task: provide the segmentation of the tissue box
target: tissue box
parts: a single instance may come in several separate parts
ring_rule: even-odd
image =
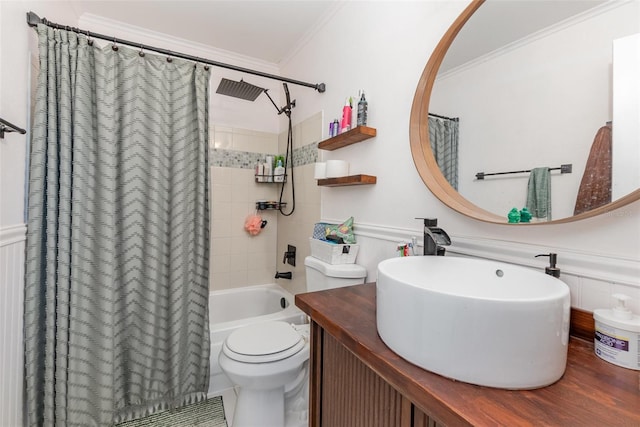
[[[359,250],[359,244],[337,244],[331,243],[325,240],[320,240],[313,237],[309,238],[310,243],[311,255],[312,256],[330,264],[354,264]]]

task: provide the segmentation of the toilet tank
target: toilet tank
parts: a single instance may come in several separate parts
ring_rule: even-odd
[[[367,273],[365,267],[355,264],[329,264],[309,255],[305,259],[307,291],[310,292],[359,284],[363,284]]]

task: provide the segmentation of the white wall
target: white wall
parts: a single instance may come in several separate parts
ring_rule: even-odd
[[[640,32],[631,36],[621,38],[614,41],[613,80],[613,112],[614,126],[612,150],[612,195],[614,199],[627,193],[631,190],[640,187],[640,144],[637,136],[640,132],[640,83],[638,79],[640,72]]]
[[[420,179],[415,169],[409,148],[409,114],[417,82],[432,51],[446,30],[468,3],[467,1],[425,2],[346,2],[332,18],[282,69],[282,74],[310,81],[325,81],[327,93],[301,92],[298,98],[301,111],[325,110],[325,122],[333,117],[332,111],[339,111],[345,97],[361,88],[365,90],[369,103],[369,124],[378,130],[377,138],[325,154],[325,159],[340,158],[350,162],[352,172],[376,175],[379,183],[372,186],[325,188],[321,190],[322,220],[339,221],[353,215],[367,245],[362,247],[357,262],[367,266],[370,280],[374,280],[376,263],[393,254],[394,241],[404,236],[421,235],[419,217],[435,217],[459,246],[459,251],[472,252],[471,247],[475,245],[477,254],[540,268],[544,268],[544,260],[532,258],[541,251],[559,253],[559,267],[571,273],[565,277],[572,287],[574,299],[574,306],[590,307],[594,296],[603,291],[607,296],[613,287],[622,285],[639,300],[640,256],[640,202],[598,217],[562,225],[528,226],[512,226],[489,224],[470,219],[449,209],[433,196]],[[615,265],[623,265],[624,275],[617,275]],[[607,299],[599,298],[598,303],[606,305]],[[509,257],[509,250],[518,255]]]

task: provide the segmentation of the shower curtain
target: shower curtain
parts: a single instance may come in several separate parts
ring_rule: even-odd
[[[138,52],[121,46],[116,50],[110,45],[99,48],[80,35],[39,25],[39,71],[31,143],[25,293],[25,358],[28,425],[83,426],[104,426],[206,398],[209,374],[208,285],[208,186],[207,169],[209,72],[200,65]]]
[[[429,136],[431,148],[437,163],[443,175],[454,189],[458,190],[458,136],[459,122],[452,120],[445,120],[432,117],[428,117],[429,127]]]

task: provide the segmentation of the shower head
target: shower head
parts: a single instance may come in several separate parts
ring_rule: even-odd
[[[230,80],[223,77],[215,93],[217,93],[250,101],[254,101],[265,89],[253,85],[241,80],[239,82]]]

